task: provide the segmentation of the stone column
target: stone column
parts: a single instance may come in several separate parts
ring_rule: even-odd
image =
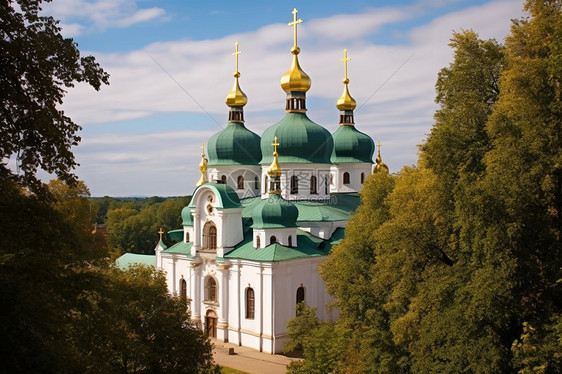
[[[228,317],[229,297],[228,299],[229,291],[229,274],[230,276],[229,268],[232,266],[224,264],[225,265],[217,265],[217,275],[219,279],[219,312],[217,330],[217,338],[225,342],[228,342]]]
[[[190,265],[191,266],[192,278],[191,284],[192,312],[191,318],[194,323],[196,323],[200,329],[202,325],[201,322],[201,306],[202,302],[201,287],[201,262],[191,262]]]

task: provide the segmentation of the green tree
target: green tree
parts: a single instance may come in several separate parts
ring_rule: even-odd
[[[65,39],[60,32],[59,22],[51,17],[41,15],[40,0],[18,0],[17,4],[12,1],[1,1],[0,6],[0,64],[2,68],[0,75],[0,96],[2,104],[2,116],[0,116],[0,159],[5,160],[11,157],[16,157],[17,166],[23,173],[20,182],[27,186],[37,187],[39,183],[35,175],[39,168],[56,175],[63,180],[72,181],[75,177],[72,171],[77,164],[70,147],[78,145],[80,138],[76,133],[81,127],[76,124],[59,108],[67,89],[71,88],[77,82],[86,82],[98,91],[102,84],[108,84],[109,77],[98,64],[92,56],[81,57],[76,44],[72,39]],[[2,162],[0,172],[7,174],[11,173]]]
[[[88,372],[103,373],[211,373],[213,368],[212,360],[211,343],[202,331],[189,321],[189,317],[184,304],[179,298],[171,296],[168,292],[164,274],[150,267],[134,266],[125,271],[114,268],[101,269],[100,286],[92,290],[85,290],[82,295],[87,306],[70,312],[72,330],[70,334],[73,342],[80,350],[80,361],[83,366],[90,368]]]

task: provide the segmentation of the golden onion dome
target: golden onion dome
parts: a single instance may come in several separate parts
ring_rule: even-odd
[[[228,94],[225,100],[226,105],[230,107],[242,107],[246,105],[248,101],[246,94],[240,89],[239,82],[240,73],[236,72],[234,75],[235,79],[233,88]]]
[[[340,98],[338,98],[336,105],[336,107],[340,110],[344,111],[345,110],[354,110],[356,107],[356,102],[355,100],[349,93],[348,87],[349,79],[346,79],[343,81],[344,85],[344,89],[342,94]]]
[[[344,78],[343,82],[344,86],[344,90],[341,96],[337,101],[336,106],[339,110],[354,110],[356,107],[356,102],[353,98],[349,93],[348,87],[349,81],[347,73],[347,63],[351,60],[347,55],[347,49],[343,49],[344,58],[340,61],[344,63]]]
[[[381,157],[380,150],[381,144],[379,139],[377,146],[378,150],[378,154],[375,161],[376,161],[376,163],[374,167],[374,172],[384,172],[388,174],[389,173],[389,169],[387,165],[383,162]]]
[[[280,177],[282,174],[282,170],[279,163],[278,158],[277,146],[280,144],[277,141],[277,136],[274,137],[274,142],[271,144],[274,146],[273,159],[272,163],[267,171],[268,175],[273,178],[276,177]]]
[[[305,92],[309,90],[311,86],[311,80],[309,76],[303,71],[299,64],[297,55],[299,51],[298,47],[294,47],[291,51],[293,54],[293,60],[290,68],[288,72],[282,76],[281,81],[281,85],[282,89],[286,92]]]

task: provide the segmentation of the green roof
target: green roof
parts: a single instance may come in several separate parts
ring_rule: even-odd
[[[182,242],[177,243],[170,247],[164,250],[163,253],[179,254],[186,255],[189,257],[193,257],[191,255],[191,248],[193,244],[193,242],[187,242],[180,241]]]
[[[172,241],[182,241],[183,239],[184,234],[184,230],[182,229],[176,229],[167,232],[169,236]]]
[[[332,194],[328,201],[324,202],[306,201],[291,201],[292,204],[298,208],[298,215],[297,222],[324,222],[343,221],[348,220],[351,214],[356,210],[360,203],[360,197],[358,193],[343,193],[339,194]],[[261,205],[264,200],[259,197],[242,199],[241,203],[245,207],[241,215],[245,218],[253,218],[254,209]]]
[[[278,243],[272,244],[264,248],[259,249],[253,248],[253,236],[252,231],[246,234],[243,242],[238,245],[235,249],[224,255],[225,258],[230,258],[243,259],[262,262],[275,262],[292,260],[300,258],[326,256],[328,255],[333,244],[338,241],[343,237],[343,229],[337,229],[329,240],[325,240],[321,239],[301,230],[297,230],[297,239],[298,247],[287,247]]]
[[[233,208],[241,208],[240,200],[236,192],[231,187],[226,184],[205,183],[200,186],[196,190],[193,195],[195,195],[199,189],[203,187],[207,187],[213,190],[217,196],[219,205],[218,208],[226,208],[224,209]],[[195,199],[192,198],[191,202],[189,203],[188,208],[194,208]]]
[[[373,163],[372,157],[373,157],[375,146],[373,140],[367,135],[357,130],[355,126],[341,125],[333,135],[334,145],[333,152],[331,158],[331,163],[351,163],[358,162]]]
[[[259,204],[252,208],[253,228],[263,229],[268,228],[284,228],[297,227],[296,223],[299,213],[294,204],[284,199],[278,194],[270,194],[269,198],[261,200]]]
[[[156,262],[155,255],[150,255],[131,253],[125,253],[116,260],[117,266],[122,270],[126,270],[132,265],[136,265],[138,264],[150,266],[155,266]]]
[[[331,164],[330,160],[333,149],[333,140],[332,136],[326,129],[310,120],[305,113],[290,112],[279,122],[265,130],[261,139],[261,149],[263,157],[260,163],[265,164],[271,163],[273,159],[273,148],[272,144],[275,136],[277,136],[279,144],[278,150],[280,163],[322,163]]]
[[[213,135],[209,140],[207,149],[208,149],[209,166],[222,165],[258,165],[262,157],[260,145],[260,137],[256,134],[246,128],[242,122],[231,122],[221,131]]]

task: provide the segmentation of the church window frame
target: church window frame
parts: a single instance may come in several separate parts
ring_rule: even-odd
[[[206,287],[206,296],[205,301],[211,302],[215,302],[217,301],[218,291],[217,283],[215,279],[211,276],[209,276],[206,281],[205,283]]]
[[[317,186],[317,177],[314,175],[313,174],[310,178],[310,194],[316,194],[318,193]]]
[[[261,246],[261,238],[258,234],[256,237],[256,248],[260,248]]]
[[[288,240],[288,246],[291,247],[293,246],[292,235],[289,235]]]
[[[190,241],[190,236],[189,232],[186,232],[185,235],[185,241],[186,243]]]
[[[345,185],[349,185],[350,183],[350,173],[348,172],[344,172],[343,175],[343,184]]]
[[[216,251],[217,247],[217,229],[215,224],[211,221],[207,221],[203,228],[203,244],[202,249],[209,251]]]
[[[363,172],[361,173],[360,182],[362,184],[364,184],[365,177],[365,173]]]
[[[328,180],[328,176],[326,175],[324,178],[324,192],[327,196],[328,192],[329,184]]]
[[[222,175],[220,179],[221,183],[221,184],[225,184],[227,183],[227,179],[226,175]]]
[[[248,287],[246,290],[245,296],[246,306],[246,319],[254,319],[255,317],[255,293],[253,289],[254,288]]]
[[[301,286],[297,288],[296,295],[296,302],[297,306],[299,303],[305,302],[305,290],[303,286],[301,284]]]
[[[265,195],[268,191],[268,187],[269,179],[267,175],[265,176],[264,177],[264,193]]]
[[[298,189],[299,191],[298,184],[298,177],[295,175],[293,175],[292,177],[291,175],[290,193],[293,194],[298,194]]]
[[[244,177],[243,175],[239,175],[237,178],[237,189],[239,190],[243,190],[244,188]]]
[[[275,235],[272,235],[270,238],[270,245],[273,244],[277,243],[278,241]]]
[[[259,179],[257,175],[254,178],[254,188],[255,190],[259,190]]]

